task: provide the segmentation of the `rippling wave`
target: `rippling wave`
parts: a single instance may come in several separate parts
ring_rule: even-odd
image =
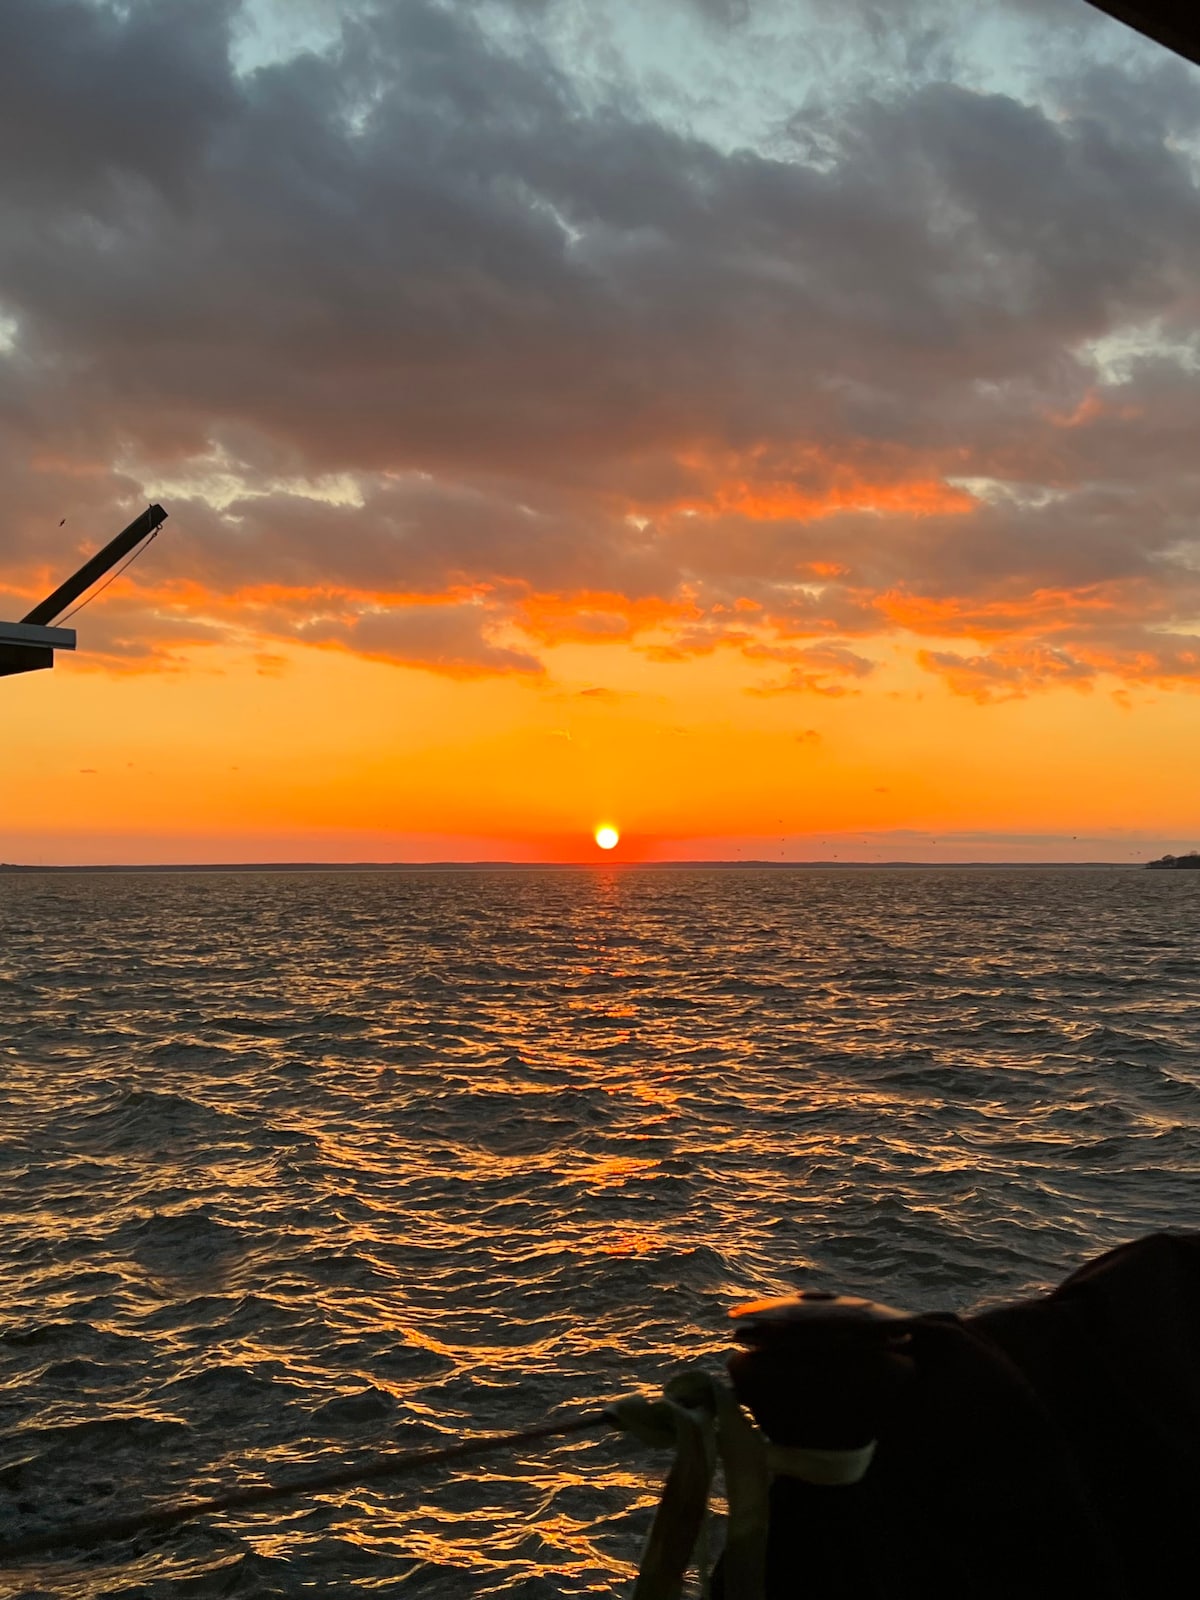
[[[0,1349],[0,1516],[7,1536],[400,1446],[448,1441],[655,1384],[678,1362],[723,1350],[725,1310],[743,1298],[814,1282],[920,1309],[957,1308],[1046,1285],[1098,1250],[1158,1226],[1200,1226],[1200,877],[1111,870],[612,870],[0,876],[0,1182],[4,1295]],[[204,1522],[27,1570],[4,1594],[125,1597],[390,1593],[522,1597],[619,1593],[656,1501],[655,1464],[618,1439],[582,1439],[531,1457]]]

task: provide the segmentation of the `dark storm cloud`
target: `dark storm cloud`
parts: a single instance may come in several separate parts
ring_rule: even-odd
[[[116,7],[69,0],[6,0],[0,28],[0,181],[7,203],[43,215],[64,208],[83,208],[99,220],[111,213],[120,184],[137,175],[162,192],[180,196],[195,176],[202,152],[237,108],[237,94],[228,69],[226,46],[236,0],[172,0],[171,5],[138,3]]]
[[[15,347],[0,359],[0,461],[10,466],[12,515],[0,549],[23,582],[73,558],[75,539],[119,527],[141,484],[197,475],[208,459],[236,483],[224,513],[180,496],[151,570],[180,606],[189,582],[219,599],[274,586],[293,598],[253,601],[259,628],[449,670],[531,671],[538,663],[505,629],[552,635],[541,596],[576,604],[579,634],[627,636],[633,618],[675,619],[672,652],[910,627],[951,637],[1029,636],[1024,654],[929,652],[926,663],[955,685],[1058,682],[1055,652],[1090,641],[1087,671],[1133,676],[1130,629],[1190,626],[1200,604],[1186,545],[1198,491],[1191,466],[1200,387],[1184,341],[1195,337],[1200,221],[1189,142],[1200,128],[1198,75],[1168,60],[1054,69],[1053,106],[930,77],[954,31],[945,5],[889,8],[886,25],[926,63],[911,82],[798,114],[772,152],[718,147],[661,120],[630,92],[597,101],[521,22],[496,32],[471,5],[346,6],[339,43],[238,76],[229,57],[237,7],[207,0],[110,6],[75,0],[8,0],[0,20],[0,310],[15,322]],[[1159,326],[1163,343],[1113,374],[1096,368],[1087,344],[1132,326]],[[353,477],[362,504],[330,504],[295,486],[334,473]],[[742,6],[702,4],[709,36],[745,25]],[[834,658],[790,667],[801,687],[827,681]],[[165,613],[147,601],[141,625],[151,640]]]

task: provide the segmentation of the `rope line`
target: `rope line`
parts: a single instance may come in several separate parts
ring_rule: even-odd
[[[402,1476],[425,1467],[474,1458],[543,1439],[573,1435],[613,1423],[607,1410],[594,1410],[563,1421],[550,1421],[524,1430],[484,1436],[452,1446],[380,1455],[361,1464],[328,1470],[284,1483],[274,1483],[139,1513],[74,1524],[0,1544],[0,1562],[13,1561],[40,1554],[125,1539],[142,1532],[162,1530],[203,1515],[247,1509],[306,1494]]]
[[[101,583],[82,599],[69,611],[54,624],[61,627],[100,594],[134,562],[148,547],[158,535],[159,529],[155,528],[143,542],[134,549],[124,562]]]

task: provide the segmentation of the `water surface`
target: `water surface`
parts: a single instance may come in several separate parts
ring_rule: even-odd
[[[617,870],[0,876],[0,1272],[0,1531],[9,1534],[368,1453],[515,1426],[658,1382],[677,1362],[723,1352],[725,1310],[744,1298],[817,1283],[919,1309],[963,1307],[1044,1287],[1100,1249],[1161,1226],[1200,1226],[1200,877],[1121,870]],[[391,1594],[544,1596],[620,1593],[655,1501],[654,1457],[604,1437],[384,1489],[358,1490],[220,1520],[29,1568],[0,1592],[85,1597]]]

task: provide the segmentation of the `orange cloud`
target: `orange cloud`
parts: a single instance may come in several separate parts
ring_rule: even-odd
[[[763,447],[737,454],[719,450],[684,453],[677,458],[680,466],[697,487],[658,509],[660,514],[738,515],[757,521],[809,521],[854,511],[924,516],[966,513],[977,507],[977,500],[965,490],[932,476],[914,475],[915,461],[892,445],[865,453],[860,442],[846,439],[841,447],[796,445],[785,451]],[[864,454],[880,458],[863,461]]]
[[[551,645],[574,641],[588,643],[624,640],[665,625],[682,623],[701,617],[701,610],[689,599],[669,600],[654,596],[635,598],[616,592],[583,591],[575,593],[533,593],[522,600],[514,610],[523,630],[540,642]]]
[[[1127,582],[1058,590],[1040,589],[989,600],[966,595],[929,596],[894,589],[879,595],[873,602],[882,618],[917,635],[969,636],[983,638],[1002,638],[1017,632],[1039,631],[1052,633],[1076,626],[1081,619],[1091,622],[1134,614],[1145,616],[1146,597],[1131,590]]]
[[[971,698],[980,703],[1023,698],[1035,689],[1067,685],[1082,690],[1090,690],[1095,673],[1091,666],[1068,653],[1038,644],[1018,644],[983,655],[966,656],[951,652],[920,650],[916,658],[922,667],[943,677],[953,693]]]
[[[713,495],[710,508],[720,513],[731,512],[759,520],[814,520],[849,510],[924,516],[969,512],[977,503],[967,492],[936,480],[891,483],[841,482],[823,493],[811,494],[786,483],[748,482],[722,484]],[[821,562],[818,566],[828,569],[829,563]]]
[[[802,692],[813,693],[828,697],[840,697],[858,692],[845,680],[862,679],[875,671],[877,664],[842,645],[824,643],[803,648],[747,644],[742,651],[749,659],[765,659],[787,663],[789,670],[783,679],[751,687],[747,692],[761,697]]]

